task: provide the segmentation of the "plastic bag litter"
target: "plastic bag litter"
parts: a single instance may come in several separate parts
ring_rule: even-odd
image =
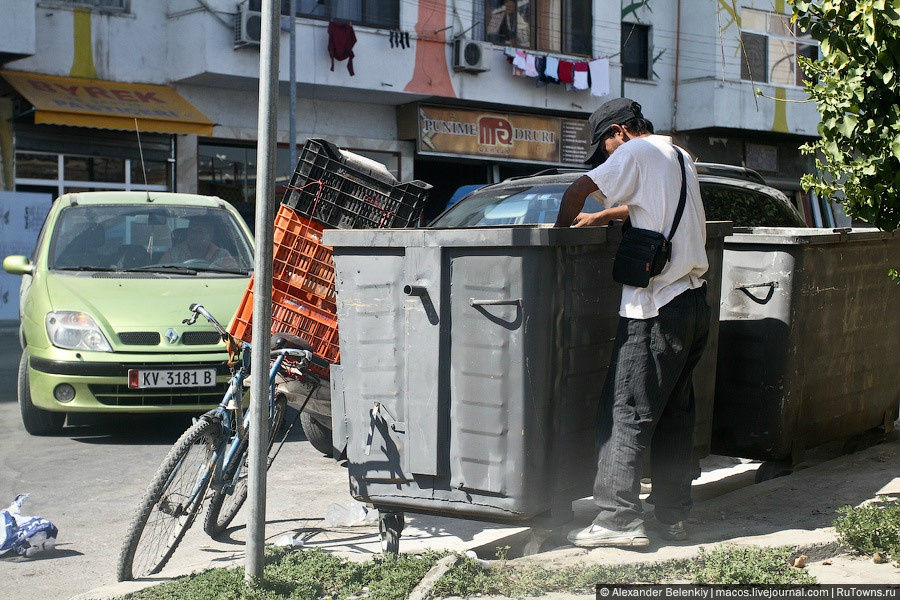
[[[58,530],[50,521],[41,517],[25,516],[20,513],[21,508],[29,494],[19,494],[7,508],[0,512],[0,556],[12,551],[21,556],[29,557],[37,553],[50,550],[55,546]]]
[[[378,511],[374,509],[370,510],[362,504],[357,502],[352,501],[343,504],[333,503],[326,508],[324,516],[324,522],[327,527],[345,527],[377,523],[378,519]]]

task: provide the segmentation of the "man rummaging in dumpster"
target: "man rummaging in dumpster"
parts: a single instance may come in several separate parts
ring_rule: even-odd
[[[685,539],[684,521],[691,508],[692,457],[695,410],[692,375],[707,340],[710,310],[706,302],[704,282],[700,278],[707,270],[705,217],[695,167],[687,153],[673,145],[670,137],[653,134],[653,125],[642,116],[640,104],[624,97],[606,102],[590,117],[590,164],[598,165],[574,182],[564,193],[556,227],[598,226],[628,217],[613,276],[619,282],[629,281],[638,285],[623,284],[619,323],[598,418],[599,457],[593,497],[601,511],[590,526],[570,532],[569,540],[577,546],[647,546],[649,541],[639,492],[643,454],[650,447],[654,513],[646,517],[646,526],[666,539]],[[657,248],[672,233],[669,253],[641,265],[642,269],[629,269],[646,248]],[[592,215],[580,212],[589,193],[601,200],[606,209]],[[660,244],[642,246],[647,238]],[[663,265],[660,273],[646,279]]]

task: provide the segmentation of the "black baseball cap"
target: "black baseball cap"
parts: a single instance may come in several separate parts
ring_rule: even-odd
[[[620,125],[632,119],[643,117],[640,104],[628,98],[615,98],[604,103],[592,114],[588,121],[590,136],[588,154],[585,163],[592,163],[603,139],[613,125]]]

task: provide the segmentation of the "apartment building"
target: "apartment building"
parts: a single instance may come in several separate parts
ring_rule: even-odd
[[[744,165],[758,170],[772,186],[799,195],[799,178],[812,164],[797,148],[817,133],[818,112],[805,99],[796,57],[818,55],[816,44],[795,36],[784,0],[317,0],[296,0],[297,12],[292,21],[284,0],[280,36],[277,173],[281,183],[289,179],[289,29],[296,26],[297,143],[319,136],[381,162],[400,179],[422,178],[435,186],[429,213],[436,213],[456,187],[527,174],[545,168],[579,166],[584,157],[585,119],[604,100],[624,94],[639,101],[659,132],[670,132],[700,160]],[[259,0],[5,0],[0,35],[0,189],[56,195],[73,190],[108,189],[172,190],[216,194],[252,215],[255,191],[259,38]],[[352,64],[340,59],[354,37]]]

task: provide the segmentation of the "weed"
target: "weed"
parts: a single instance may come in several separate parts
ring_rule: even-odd
[[[891,555],[895,560],[900,561],[900,501],[882,497],[879,503],[858,507],[846,506],[838,509],[839,516],[834,522],[834,526],[841,542],[864,554],[870,555],[876,552],[882,552]]]
[[[690,570],[694,582],[708,584],[815,584],[816,579],[803,570],[792,567],[789,562],[793,550],[789,547],[774,548],[750,546],[719,546],[710,551],[702,548],[699,556]]]

